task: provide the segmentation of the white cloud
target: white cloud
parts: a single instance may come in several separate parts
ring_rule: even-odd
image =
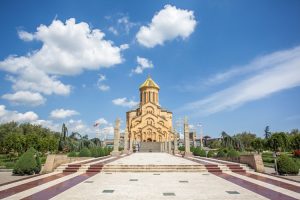
[[[129,33],[131,29],[132,28],[138,24],[136,23],[134,23],[130,21],[128,16],[124,16],[122,17],[117,20],[118,24],[123,26],[123,30],[124,29],[126,34],[130,34]]]
[[[103,118],[98,118],[100,119],[95,120],[95,124],[97,124],[97,123],[101,125],[105,125],[108,124],[107,120]]]
[[[35,113],[31,111],[25,112],[26,113],[21,113],[17,111],[14,111],[6,110],[6,108],[4,105],[0,105],[0,123],[5,123],[13,121],[18,122],[32,122],[38,120],[38,115]]]
[[[84,70],[96,70],[102,67],[109,67],[122,62],[121,51],[119,47],[113,45],[113,42],[108,40],[104,40],[105,34],[98,29],[91,29],[88,24],[84,22],[76,23],[75,18],[70,18],[64,23],[59,20],[53,20],[49,26],[44,25],[40,25],[35,33],[32,34],[33,39],[43,43],[41,49],[30,53],[26,56],[16,57],[10,57],[0,63],[1,68],[10,72],[16,72],[20,69],[26,67],[34,67],[42,70],[48,74],[67,75],[72,75],[81,73]]]
[[[118,32],[114,27],[110,26],[108,29],[110,32],[117,36],[119,33]]]
[[[11,81],[13,84],[13,89],[17,91],[20,90],[30,90],[35,92],[39,92],[48,95],[54,94],[59,95],[69,95],[71,91],[71,87],[72,86],[63,84],[61,81],[57,80],[57,76],[50,76],[45,73],[42,71],[32,67],[33,68],[30,68],[20,69],[16,78],[12,76],[8,76],[7,80]]]
[[[138,64],[136,68],[134,69],[132,69],[131,76],[133,73],[138,74],[142,74],[145,69],[153,68],[153,64],[152,61],[148,60],[148,59],[137,56],[137,62]]]
[[[275,65],[281,63],[287,62],[292,59],[299,57],[300,51],[300,47],[296,47],[296,48],[286,50],[278,51],[262,56],[256,58],[248,64],[244,66],[238,67],[233,68],[225,72],[219,73],[213,76],[207,80],[205,84],[208,85],[213,85],[223,83],[235,77],[239,77],[243,75],[246,75],[252,72],[256,72],[265,69],[272,68],[274,64]]]
[[[97,81],[97,86],[99,90],[103,91],[107,91],[111,88],[109,86],[103,83],[103,81],[106,81],[107,80],[105,75],[99,74],[99,77]]]
[[[106,80],[106,76],[101,74],[99,74],[98,82],[101,82]]]
[[[19,31],[18,34],[20,39],[24,40],[25,41],[32,41],[34,39],[34,35],[25,31]]]
[[[110,86],[103,84],[102,84],[98,86],[99,90],[104,91],[108,91],[110,88]]]
[[[182,9],[179,9],[174,6],[169,5],[165,5],[163,9],[156,13],[151,22],[148,26],[142,26],[138,32],[136,36],[138,42],[142,45],[146,47],[151,48],[157,45],[163,45],[165,41],[174,39],[178,37],[185,39],[189,37],[194,30],[196,25],[196,21],[194,16],[193,11],[186,10]]]
[[[207,115],[230,109],[234,109],[248,102],[264,98],[274,93],[287,89],[300,86],[300,47],[280,52],[276,54],[266,55],[258,59],[262,64],[261,68],[262,70],[248,78],[239,82],[240,83],[215,93],[208,97],[197,101],[186,104],[181,110],[189,111],[193,111],[197,110],[197,113]],[[249,64],[246,68],[250,68]]]
[[[76,115],[80,115],[79,114],[77,111],[73,110],[58,109],[54,109],[56,110],[51,111],[50,116],[51,118],[62,119]]]
[[[22,105],[37,106],[45,103],[46,99],[39,93],[34,93],[27,91],[19,91],[13,94],[5,94],[1,97],[11,102],[14,105]]]
[[[129,44],[124,44],[120,45],[121,50],[125,50],[129,48]]]
[[[42,42],[42,47],[23,56],[17,56],[13,55],[9,56],[4,60],[0,62],[0,69],[13,74],[13,76],[9,76],[9,80],[13,82],[13,89],[17,91],[21,90],[25,90],[42,93],[48,95],[52,94],[63,95],[69,95],[72,86],[64,84],[58,79],[57,75],[74,75],[79,74],[85,70],[97,70],[104,67],[108,68],[120,63],[123,61],[121,53],[129,45],[114,46],[113,42],[104,39],[105,34],[98,29],[93,29],[85,22],[76,23],[75,18],[69,18],[65,23],[56,19],[48,26],[44,25],[40,25],[35,33],[30,33],[23,31],[18,32],[20,39],[27,41],[38,41]]]
[[[138,102],[131,100],[127,100],[127,98],[125,97],[123,98],[119,98],[112,100],[113,104],[120,106],[127,107],[131,108],[137,106],[138,104]]]

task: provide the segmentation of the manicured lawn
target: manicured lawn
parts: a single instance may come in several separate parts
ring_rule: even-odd
[[[263,154],[262,152],[262,157],[264,165],[264,166],[269,167],[274,167],[274,160],[272,152],[264,152]],[[294,159],[298,164],[300,167],[300,159],[299,157],[297,158],[293,156],[294,155],[289,152],[281,152],[281,154],[286,154]]]
[[[11,158],[7,157],[9,156],[5,154],[0,154],[0,166],[1,166],[7,169],[13,169],[15,164],[17,161],[19,157]],[[41,164],[44,164],[46,160],[46,156],[42,157],[40,157],[41,161]]]

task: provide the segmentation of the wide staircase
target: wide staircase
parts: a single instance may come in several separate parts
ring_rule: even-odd
[[[107,172],[209,172],[213,173],[232,172],[244,172],[253,170],[244,164],[234,163],[228,163],[223,161],[219,161],[214,159],[209,159],[205,158],[195,157],[185,158],[195,163],[188,164],[153,164],[131,164],[117,163],[111,162],[120,158],[112,158],[107,160],[105,158],[92,160],[93,161],[82,163],[76,163],[64,164],[57,168],[56,171],[65,172],[84,172],[88,173]],[[177,155],[178,158],[182,156]]]
[[[102,171],[107,172],[207,172],[205,166],[201,165],[114,165],[108,164],[103,167]]]

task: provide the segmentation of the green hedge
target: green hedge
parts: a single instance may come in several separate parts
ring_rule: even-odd
[[[215,152],[211,150],[210,150],[207,155],[207,157],[214,157],[215,156]]]
[[[204,150],[199,147],[198,147],[194,149],[193,154],[196,156],[206,157],[206,153],[205,150]]]
[[[31,175],[35,173],[36,170],[37,172],[37,162],[35,156],[35,149],[31,147],[31,148],[24,153],[19,159],[16,164],[13,170],[13,174],[20,175],[24,175],[26,174]]]
[[[219,150],[221,151],[218,151],[217,156],[218,157],[227,157],[227,153],[223,150]]]
[[[279,156],[277,163],[278,169],[278,173],[282,175],[283,174],[290,174],[297,175],[299,172],[299,167],[295,161],[287,155],[284,154]]]
[[[68,153],[68,157],[77,157],[77,153],[73,151]]]
[[[231,149],[233,150],[229,150],[227,154],[227,157],[234,158],[238,158],[240,155],[238,151]]]
[[[90,157],[91,155],[91,151],[87,148],[85,147],[80,150],[82,151],[80,151],[78,156],[81,157]]]

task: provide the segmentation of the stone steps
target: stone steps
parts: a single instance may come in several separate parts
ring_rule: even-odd
[[[105,165],[104,167],[103,165],[102,171],[107,172],[207,172],[206,168],[204,166],[200,165]]]

